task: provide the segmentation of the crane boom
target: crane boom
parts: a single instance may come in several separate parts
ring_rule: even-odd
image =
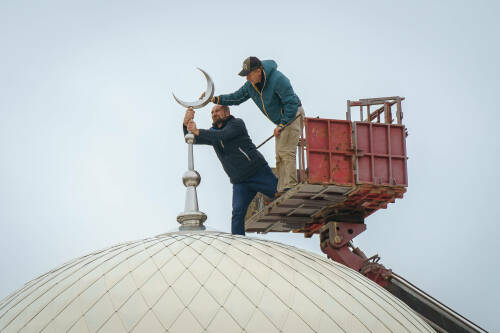
[[[487,332],[487,331],[440,302],[417,287],[399,275],[392,273],[388,284],[385,288],[392,294],[404,302],[423,317],[433,328],[439,332]]]
[[[438,332],[443,333],[449,332],[466,333],[482,333],[486,331],[480,327],[431,296],[391,270],[379,263],[380,258],[377,254],[369,258],[361,250],[353,246],[352,239],[367,229],[364,223],[334,222],[327,222],[320,230],[320,246],[322,251],[331,259],[359,272],[386,289],[392,294],[405,303],[416,312]]]

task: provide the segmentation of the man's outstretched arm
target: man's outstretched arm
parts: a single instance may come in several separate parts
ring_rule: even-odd
[[[196,125],[193,121],[194,125],[193,132],[196,136],[196,141],[201,140],[204,142],[208,142],[213,145],[218,143],[221,141],[228,141],[245,134],[246,128],[242,120],[238,119],[235,119],[219,130],[210,130],[196,129]],[[188,125],[188,129],[190,128]]]
[[[213,104],[225,105],[238,105],[244,102],[250,98],[250,97],[247,90],[245,85],[243,85],[240,89],[233,93],[216,96],[215,95],[212,99]]]

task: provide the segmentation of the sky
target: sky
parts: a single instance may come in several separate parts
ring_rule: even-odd
[[[498,215],[500,147],[498,100],[500,84],[499,2],[493,1],[257,1],[247,2],[223,1],[47,1],[0,1],[0,236],[0,300],[28,281],[72,259],[115,244],[178,230],[176,217],[184,208],[185,189],[180,178],[187,168],[187,150],[181,128],[184,111],[172,98],[172,91],[183,100],[195,100],[207,85],[196,66],[205,69],[214,80],[216,94],[233,92],[245,82],[238,74],[243,59],[251,55],[276,61],[302,101],[307,116],[345,120],[346,100],[385,96],[404,96],[403,111],[409,134],[407,141],[409,186],[404,198],[366,219],[367,230],[353,241],[369,256],[378,252],[384,265],[490,332],[500,330],[498,312],[500,261],[496,243],[500,236]],[[195,147],[195,168],[203,177],[197,191],[201,210],[208,214],[207,227],[230,232],[232,187],[211,147]],[[273,126],[251,101],[232,108],[232,114],[244,120],[256,145],[272,134]],[[251,235],[291,244],[320,254],[318,236],[307,239],[298,234]],[[198,128],[208,128],[210,123],[210,105],[196,112]],[[274,166],[274,145],[272,141],[260,149],[270,164]]]

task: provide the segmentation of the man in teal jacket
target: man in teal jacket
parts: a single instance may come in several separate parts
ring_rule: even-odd
[[[295,93],[288,78],[277,70],[277,65],[275,61],[271,60],[260,61],[257,57],[249,57],[243,61],[243,68],[240,72],[239,76],[246,76],[247,81],[240,89],[233,93],[213,97],[212,102],[221,105],[238,105],[251,98],[259,108],[264,115],[276,125],[274,131],[276,155],[276,166],[278,173],[278,191],[283,192],[297,184],[296,157],[296,150],[303,124],[304,111],[300,100]]]

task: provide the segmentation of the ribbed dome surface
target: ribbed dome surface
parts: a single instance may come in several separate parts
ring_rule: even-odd
[[[236,332],[434,332],[431,328],[404,304],[374,283],[354,271],[327,259],[303,250],[275,242],[215,232],[186,232],[166,234],[151,238],[117,245],[74,260],[33,280],[0,302],[0,332],[11,332]]]

